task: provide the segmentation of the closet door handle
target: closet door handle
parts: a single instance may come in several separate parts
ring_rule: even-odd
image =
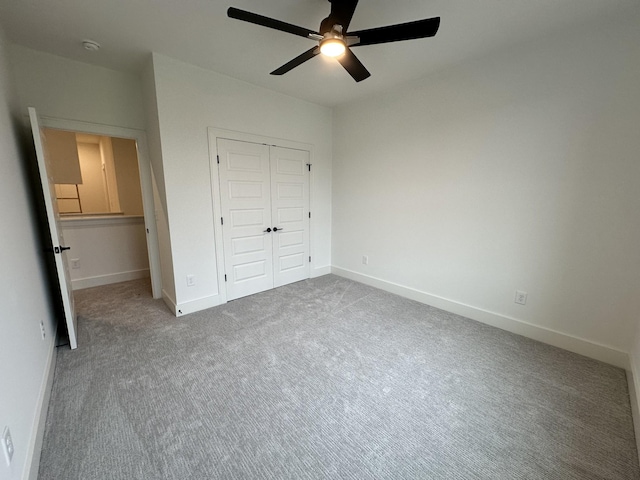
[[[267,229],[262,232],[264,233],[270,233],[272,231],[271,228],[267,228]]]
[[[274,227],[273,230],[274,232],[281,231],[284,229],[282,228]]]

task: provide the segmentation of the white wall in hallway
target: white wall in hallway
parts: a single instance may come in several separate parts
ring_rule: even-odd
[[[640,17],[601,19],[597,25],[585,25],[557,35],[532,41],[458,66],[403,87],[394,92],[339,107],[334,114],[333,215],[333,265],[496,314],[628,352],[640,309],[640,136],[637,131],[640,120]],[[513,302],[516,289],[529,292],[526,307]],[[368,255],[369,265],[362,265],[362,255]]]
[[[164,182],[174,270],[176,303],[180,305],[205,301],[209,297],[214,303],[220,287],[217,280],[214,233],[214,218],[211,177],[207,128],[212,127],[295,141],[313,145],[312,204],[312,253],[316,269],[330,266],[331,164],[331,110],[264,89],[154,53],[153,58],[154,83],[156,91]],[[195,275],[196,286],[186,286],[186,275]]]
[[[88,218],[72,217],[66,218],[61,221],[66,245],[71,248],[66,256],[73,289],[78,289],[141,278],[149,277],[149,265],[144,220],[143,216],[101,216]]]

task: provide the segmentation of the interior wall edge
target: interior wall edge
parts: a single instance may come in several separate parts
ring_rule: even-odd
[[[594,342],[558,331],[539,326],[514,318],[468,305],[405,286],[336,266],[332,266],[332,273],[353,280],[441,309],[492,326],[575,353],[627,370],[631,368],[629,354],[613,347]]]
[[[640,461],[640,399],[638,396],[638,392],[640,392],[640,371],[638,371],[638,360],[633,352],[629,354],[630,362],[630,368],[627,372],[627,378],[633,423],[639,459]]]
[[[28,451],[24,478],[31,480],[37,480],[39,471],[40,457],[44,437],[46,421],[53,384],[57,353],[55,345],[57,342],[53,341],[49,343],[49,348],[46,365],[37,405],[37,409],[34,416],[34,423],[30,437],[31,441]],[[52,333],[52,338],[57,338],[57,331]]]
[[[177,310],[177,306],[175,300],[167,290],[163,288],[162,291],[162,298],[164,302],[167,306],[171,312],[175,317]]]
[[[175,305],[174,315],[178,317],[221,305],[227,303],[221,294],[216,294],[176,304]]]

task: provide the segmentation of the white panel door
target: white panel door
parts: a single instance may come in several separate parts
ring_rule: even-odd
[[[231,300],[273,288],[273,253],[271,226],[271,193],[269,147],[265,145],[218,138],[217,143],[219,162],[219,169],[221,204],[223,219],[223,242],[226,278],[227,299]]]
[[[309,278],[309,178],[308,165],[310,160],[308,151],[272,146],[270,150],[271,170],[271,192],[273,228],[273,247],[274,283],[276,287]]]
[[[47,154],[45,139],[36,110],[29,106],[29,113],[41,184],[44,196],[44,201],[55,262],[64,315],[71,349],[77,349],[77,319],[69,274],[66,259],[63,258],[64,252],[70,248],[65,246],[55,196],[54,182]]]

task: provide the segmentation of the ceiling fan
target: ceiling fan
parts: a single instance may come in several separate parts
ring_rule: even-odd
[[[322,21],[318,32],[236,8],[230,7],[227,13],[229,17],[315,40],[318,44],[272,72],[271,75],[282,75],[321,53],[327,56],[335,57],[357,83],[367,78],[371,75],[351,50],[352,47],[369,45],[424,38],[433,36],[437,33],[440,22],[440,17],[426,19],[410,22],[350,32],[348,28],[359,0],[329,0],[331,4],[331,11],[328,17]]]

